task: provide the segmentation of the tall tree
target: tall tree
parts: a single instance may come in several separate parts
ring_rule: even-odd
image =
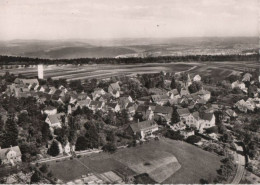
[[[53,141],[48,151],[48,154],[52,156],[56,156],[59,155],[60,151],[59,149],[58,142],[54,141]]]
[[[1,147],[7,148],[11,146],[17,146],[18,142],[17,144],[18,134],[18,127],[16,123],[15,124],[14,116],[10,115],[7,120],[5,124],[5,130],[3,146]]]

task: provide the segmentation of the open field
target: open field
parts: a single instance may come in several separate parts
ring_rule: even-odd
[[[207,75],[211,75],[215,80],[221,80],[233,73],[239,73],[246,70],[254,70],[259,69],[260,65],[258,62],[230,62],[189,62],[167,63],[153,63],[137,64],[135,65],[131,64],[127,65],[123,64],[119,65],[120,64],[111,65],[113,64],[101,64],[76,66],[71,64],[59,66],[54,65],[44,66],[44,78],[52,77],[54,79],[65,78],[69,80],[81,80],[95,78],[101,79],[102,78],[107,78],[113,76],[128,75],[148,73],[154,73],[162,71],[171,72],[176,72],[189,71],[189,73],[198,74],[203,76]],[[14,74],[22,74],[28,77],[37,77],[37,66],[33,66],[29,68],[22,68],[4,69],[0,71],[0,75],[3,75],[7,71]]]
[[[104,153],[94,154],[77,159],[62,161],[57,163],[53,162],[48,163],[55,177],[62,179],[65,182],[78,178],[85,174],[90,172],[98,174],[113,170],[114,171],[124,171],[130,175],[134,175],[146,172],[151,178],[157,182],[166,183],[200,183],[201,178],[209,180],[213,180],[217,174],[216,170],[220,168],[220,162],[221,158],[211,153],[202,150],[194,146],[184,142],[171,140],[163,138],[158,141],[151,141],[148,143],[131,148],[121,149],[112,154]]]

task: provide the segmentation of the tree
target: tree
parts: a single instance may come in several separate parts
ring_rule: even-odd
[[[192,83],[188,88],[190,92],[191,93],[195,93],[199,91],[199,89],[200,91],[202,87],[201,83],[195,81],[195,82]]]
[[[52,156],[56,156],[59,155],[60,151],[59,149],[58,142],[54,141],[53,141],[50,148],[49,147],[48,154]]]
[[[17,124],[16,124],[13,116],[9,116],[5,124],[5,130],[3,146],[1,147],[6,148],[12,146],[17,146],[18,142],[17,144],[18,134],[18,128]]]
[[[39,168],[42,173],[47,173],[48,171],[48,167],[45,163]]]
[[[75,150],[78,151],[84,150],[88,149],[88,145],[87,140],[84,136],[79,136],[77,139],[75,147]]]
[[[178,115],[177,109],[174,105],[173,109],[171,121],[172,124],[178,123],[180,120],[179,113]]]
[[[48,142],[51,137],[51,134],[49,125],[46,123],[44,123],[42,127],[42,131],[41,129],[42,135],[42,141],[46,143]]]
[[[33,175],[31,177],[31,184],[33,184],[37,183],[41,180],[41,176],[40,176],[39,172],[35,171]]]
[[[102,147],[102,151],[103,150],[106,152],[110,152],[111,153],[115,152],[117,148],[116,147],[113,143],[110,142],[108,143]]]
[[[167,137],[174,140],[183,140],[184,138],[184,136],[180,134],[180,132],[179,131],[167,130],[166,134],[165,132],[165,137]]]
[[[198,143],[201,139],[199,136],[194,135],[190,136],[185,140],[189,143],[192,144]]]
[[[171,89],[173,89],[177,88],[176,82],[174,77],[172,77],[171,83],[170,87],[171,85]]]

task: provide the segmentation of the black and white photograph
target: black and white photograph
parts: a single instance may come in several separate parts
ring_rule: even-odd
[[[0,184],[64,184],[68,185],[85,184],[260,184],[260,0],[0,0]]]

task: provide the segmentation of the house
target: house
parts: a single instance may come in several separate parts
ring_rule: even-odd
[[[57,89],[54,87],[49,87],[49,91],[48,94],[52,94],[51,95],[55,93]]]
[[[89,107],[89,106],[91,102],[91,100],[90,99],[87,99],[83,100],[77,101],[77,103],[75,107],[79,107],[78,106],[81,108],[85,107]]]
[[[108,92],[111,93],[116,92],[116,91],[120,92],[120,89],[119,82],[115,82],[117,83],[111,83],[108,88]]]
[[[256,107],[253,101],[250,101],[250,99],[246,101],[245,102],[242,98],[242,100],[239,100],[235,105],[236,109],[237,108],[242,112],[248,113],[247,112],[248,110],[253,111],[254,111],[254,110]]]
[[[186,89],[181,89],[180,94],[181,97],[186,96],[190,94],[188,90]]]
[[[154,116],[154,113],[151,107],[152,106],[142,104],[137,107],[136,112],[138,115],[142,116],[142,119],[147,120],[152,120]]]
[[[27,85],[26,84],[30,85],[35,84],[39,84],[39,83],[38,79],[27,79],[17,78],[14,80],[14,83],[19,84]]]
[[[19,146],[16,146],[12,147],[12,146],[9,148],[1,149],[1,146],[0,149],[0,160],[2,163],[3,164],[9,164],[14,165],[19,162],[21,162],[21,156],[22,156]]]
[[[105,104],[104,102],[98,101],[91,101],[89,105],[89,108],[94,111],[101,110],[102,110]]]
[[[44,108],[43,111],[44,113],[48,115],[52,115],[57,114],[57,108],[56,108],[52,106],[48,106]]]
[[[133,119],[133,115],[134,117],[137,107],[138,107],[137,104],[133,103],[129,103],[126,108],[126,109],[128,113],[129,119],[131,122]]]
[[[120,91],[113,90],[113,91],[108,92],[114,97],[117,98],[121,97],[120,96]]]
[[[243,75],[242,82],[250,81],[252,77],[252,74],[248,73],[246,73]]]
[[[236,118],[237,116],[236,112],[230,109],[227,109],[224,113],[224,121],[229,122],[231,120]]]
[[[170,121],[172,117],[173,110],[172,107],[164,106],[156,106],[154,110],[154,119],[157,120],[161,117],[162,118],[166,121],[169,122],[170,122]]]
[[[108,103],[107,106],[107,110],[110,110],[114,112],[119,112],[120,111],[120,107],[118,103]]]
[[[129,103],[133,102],[133,98],[132,100],[131,96],[126,97],[128,96],[123,96],[125,97],[120,97],[118,101],[119,104],[121,109],[125,109]]]
[[[191,114],[188,108],[180,108],[182,109],[177,109],[177,112],[179,116],[180,120],[181,121],[188,125],[189,126],[195,125],[197,121],[194,117],[193,114]]]
[[[49,124],[50,128],[53,128],[51,129],[56,128],[61,128],[62,123],[61,122],[60,116],[56,114],[52,115],[48,115],[46,119],[45,120],[46,123]]]
[[[177,131],[185,130],[187,127],[187,125],[182,122],[178,122],[178,123],[173,124],[175,125],[170,126],[172,130]]]
[[[97,88],[97,90],[96,88],[92,94],[93,101],[94,100],[95,100],[101,96],[102,95],[106,94],[106,93],[103,89],[99,88]]]
[[[247,93],[247,89],[244,82],[239,82],[238,80],[234,82],[231,84],[232,89],[237,88],[238,88]]]
[[[197,95],[203,100],[207,102],[207,100],[208,102],[211,97],[211,95],[210,91],[208,91],[203,89],[195,93]]]
[[[194,81],[198,82],[201,81],[201,76],[197,74],[197,76],[196,74],[193,78],[193,82]]]
[[[205,129],[215,126],[215,118],[214,113],[202,112],[194,112],[193,115],[194,119],[196,120],[193,125],[194,126],[195,126],[197,130],[199,130],[200,133],[203,133]]]
[[[172,89],[172,90],[167,92],[167,96],[168,95],[170,99],[178,98],[182,98],[181,97],[177,89]]]
[[[140,137],[140,139],[143,139],[152,135],[152,133],[158,130],[158,125],[152,120],[147,120],[145,121],[139,122],[131,124],[130,125],[128,128],[128,131],[132,134]]]
[[[152,102],[157,103],[155,104],[163,105],[168,102],[169,98],[166,94],[162,95],[151,95],[151,98]]]

